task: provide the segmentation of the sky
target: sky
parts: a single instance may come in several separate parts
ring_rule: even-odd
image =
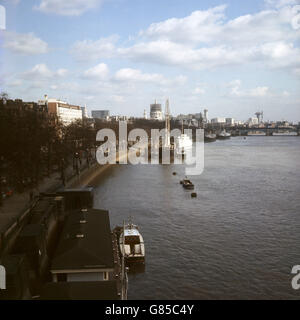
[[[0,5],[6,10],[6,28],[0,31],[0,90],[8,93],[11,98],[20,98],[26,101],[36,101],[45,97],[61,99],[82,106],[86,104],[88,111],[108,108],[113,115],[143,116],[145,108],[149,114],[149,106],[155,99],[163,105],[168,97],[172,115],[198,113],[207,108],[209,117],[232,117],[239,120],[246,120],[258,111],[264,111],[264,120],[277,120],[300,121],[300,0],[254,0],[250,1],[228,0],[66,0],[0,0]]]

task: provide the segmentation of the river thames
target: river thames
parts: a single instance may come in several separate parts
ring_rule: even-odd
[[[138,224],[145,241],[146,253],[146,267],[144,273],[134,273],[129,275],[129,284],[128,299],[300,299],[300,291],[293,290],[291,284],[292,276],[291,272],[292,266],[300,264],[300,137],[256,137],[240,137],[234,137],[229,140],[205,144],[205,168],[202,175],[190,177],[195,186],[198,198],[191,198],[190,192],[183,189],[179,182],[184,176],[184,165],[121,165],[111,167],[95,184],[95,207],[110,210],[111,227],[122,225],[122,221],[132,215],[134,224]],[[176,170],[177,176],[171,175]]]

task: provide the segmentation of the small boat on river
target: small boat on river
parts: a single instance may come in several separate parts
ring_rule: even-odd
[[[216,141],[217,137],[216,134],[210,133],[209,134],[205,134],[204,138],[204,142],[209,143],[207,142],[212,142]]]
[[[185,178],[185,179],[181,181],[182,186],[186,189],[192,190],[194,189],[194,185],[189,179]]]
[[[227,130],[222,130],[217,136],[218,139],[229,139],[231,136],[231,134],[227,132],[225,131]]]
[[[133,224],[130,220],[127,225],[124,224],[119,238],[120,254],[124,257],[127,262],[139,262],[144,263],[145,259],[145,247],[143,237],[139,231],[138,226]]]

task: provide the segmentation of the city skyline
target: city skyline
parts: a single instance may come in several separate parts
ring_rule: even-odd
[[[156,98],[162,105],[168,96],[172,114],[197,113],[207,108],[211,118],[222,116],[245,120],[259,110],[264,110],[267,120],[287,120],[296,122],[300,120],[300,96],[298,92],[300,71],[300,18],[299,0],[278,0],[254,1],[242,4],[235,0],[227,1],[179,1],[151,2],[132,0],[84,0],[58,2],[54,0],[0,0],[0,4],[6,7],[6,30],[0,32],[0,88],[14,98],[37,101],[47,94],[51,98],[66,100],[71,104],[87,106],[89,111],[104,107],[109,108],[112,114],[124,114],[137,117],[142,116],[145,108],[149,113],[149,106]]]

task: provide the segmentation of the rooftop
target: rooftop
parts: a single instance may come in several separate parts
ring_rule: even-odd
[[[114,263],[112,241],[109,217],[109,212],[104,210],[89,209],[85,209],[85,211],[77,210],[70,213],[65,225],[56,251],[52,263],[51,271],[55,273],[64,270],[104,269],[110,269],[114,267]]]
[[[117,292],[117,285],[116,281],[100,281],[96,282],[69,282],[49,283],[44,286],[42,290],[41,297],[42,300],[114,300],[121,299]]]

